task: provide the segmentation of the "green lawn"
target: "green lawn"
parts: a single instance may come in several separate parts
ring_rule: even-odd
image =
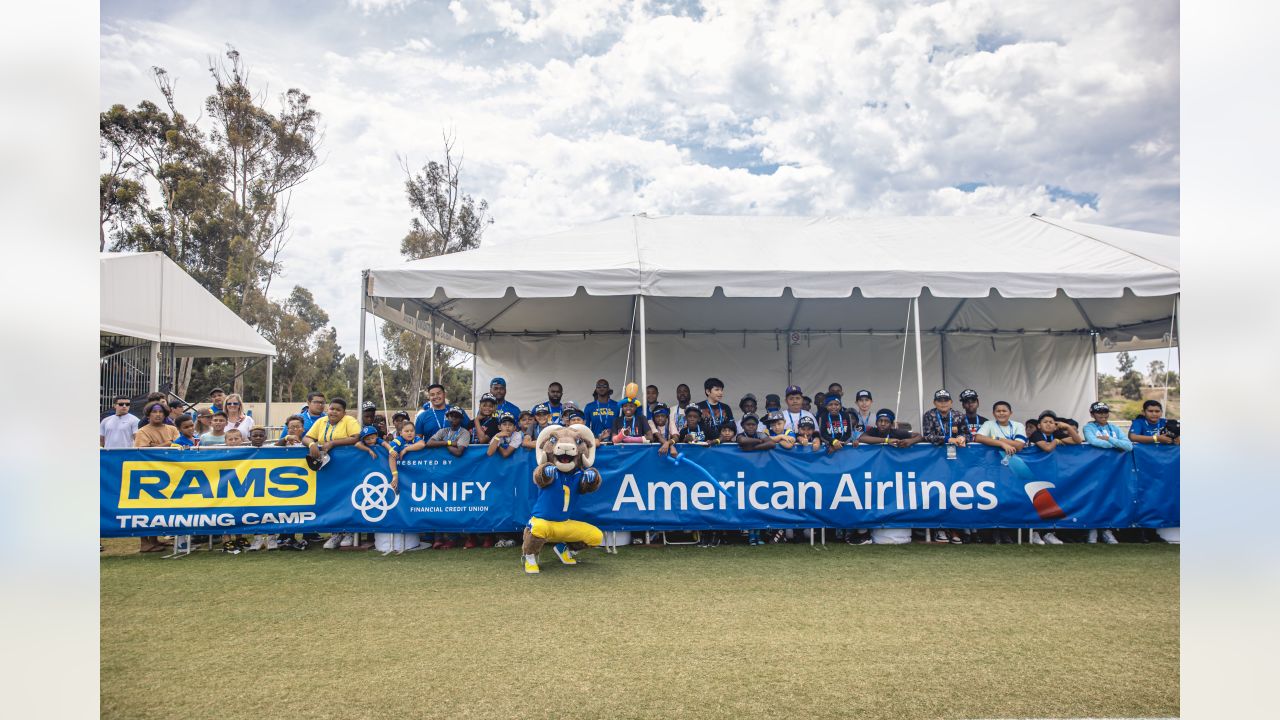
[[[1179,714],[1178,547],[1165,545],[969,546],[810,546],[624,548],[614,557],[592,549],[578,567],[563,567],[544,549],[542,575],[524,576],[515,549],[426,551],[382,558],[378,553],[311,550],[230,555],[201,552],[178,561],[136,554],[137,540],[110,540],[101,562],[101,699],[104,718],[616,718],[683,717],[713,718],[832,717],[896,718],[1170,716]]]

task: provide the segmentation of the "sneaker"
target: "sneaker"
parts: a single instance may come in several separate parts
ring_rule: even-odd
[[[250,551],[261,551],[266,541],[266,536],[260,534],[258,535],[254,535],[252,543],[246,548]]]
[[[342,534],[338,533],[330,536],[323,545],[323,549],[329,550],[338,548],[343,536]]]
[[[236,537],[234,541],[237,548],[244,549],[248,548],[249,544],[250,543],[241,537]]]
[[[234,541],[230,540],[222,542],[222,552],[230,554],[239,554],[241,551]]]
[[[949,542],[948,537],[948,533],[944,530],[934,530],[933,535],[932,542],[945,544]]]
[[[1114,544],[1118,544],[1118,541],[1111,529],[1107,529],[1102,531],[1101,535],[1104,543],[1110,545]]]
[[[304,551],[308,549],[310,545],[310,540],[303,538],[298,540],[293,543],[293,549],[301,551]]]
[[[516,544],[514,540],[508,538],[499,540],[494,544],[494,547],[499,548],[507,548],[512,547]]]
[[[1086,542],[1088,544],[1097,544],[1097,539],[1098,531],[1095,529],[1089,529]]]
[[[869,533],[858,536],[854,536],[850,544],[857,545],[868,545],[873,544],[873,540],[870,534]]]
[[[1030,532],[1030,543],[1034,545],[1044,545],[1046,544],[1045,540],[1041,537],[1039,533],[1034,530]]]
[[[265,549],[268,550],[276,550],[279,546],[279,542],[275,536],[268,536],[266,540]]]
[[[569,549],[565,543],[558,543],[553,546],[553,551],[562,564],[569,565],[576,565],[577,561],[575,557],[575,553]]]
[[[951,544],[960,545],[965,544],[965,541],[962,536],[959,532],[951,532],[950,542]]]
[[[277,541],[277,549],[281,550],[296,551],[302,549],[292,540],[286,539]]]
[[[761,544],[759,537],[758,531],[751,530],[748,534],[748,544],[751,546],[755,546]]]
[[[524,569],[527,574],[538,574],[541,572],[535,555],[522,555],[523,559]]]
[[[354,535],[350,533],[342,534],[342,538],[339,544],[340,547],[352,547],[354,544]]]
[[[1060,545],[1064,544],[1062,540],[1059,539],[1054,532],[1049,532],[1044,534],[1043,539],[1046,544],[1051,545]]]

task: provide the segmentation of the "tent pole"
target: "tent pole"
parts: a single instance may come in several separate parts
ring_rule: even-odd
[[[1168,413],[1168,399],[1169,387],[1168,380],[1172,355],[1172,350],[1177,318],[1177,298],[1176,295],[1172,313],[1164,374],[1164,383],[1163,402],[1164,412]]]
[[[430,344],[429,353],[429,383],[435,384],[435,342],[436,328],[434,320],[434,313],[430,313],[429,320],[431,329],[429,340]],[[416,405],[420,400],[420,398],[414,398],[413,401]]]
[[[478,352],[479,334],[474,337],[472,352],[472,394],[472,405],[470,413],[473,418],[476,414],[478,405],[478,358]]]
[[[262,420],[264,427],[270,425],[271,421],[271,407],[273,388],[273,376],[274,356],[267,356],[267,363],[266,394],[266,406],[264,416]]]
[[[923,430],[923,418],[924,408],[923,404],[924,392],[922,358],[922,346],[919,307],[919,295],[914,300],[915,344],[918,387],[919,411],[919,427]]]
[[[161,345],[160,341],[152,341],[150,344],[150,356],[148,365],[149,375],[149,382],[150,392],[154,393],[159,392],[159,388]]]
[[[357,395],[355,407],[358,414],[363,403],[364,381],[364,359],[366,348],[366,307],[364,282],[362,277],[361,290],[361,299],[358,348],[357,377]]]
[[[646,330],[645,299],[643,295],[638,295],[639,331],[639,394],[637,399],[644,397],[647,390],[647,353]]]

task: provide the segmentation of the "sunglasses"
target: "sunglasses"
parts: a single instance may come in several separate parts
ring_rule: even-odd
[[[129,402],[117,402],[114,404],[118,407],[128,407],[132,404]]]
[[[229,407],[234,406],[241,406],[241,402],[230,402],[225,404]]]

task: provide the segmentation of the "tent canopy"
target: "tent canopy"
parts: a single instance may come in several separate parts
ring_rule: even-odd
[[[276,348],[160,251],[145,253],[101,253],[100,258],[100,333],[122,335],[174,345],[175,355],[201,357],[276,356]]]
[[[613,219],[543,236],[367,271],[364,285],[366,308],[383,319],[427,335],[434,325],[437,340],[478,354],[482,384],[486,372],[526,380],[581,372],[589,375],[582,389],[566,387],[566,398],[584,399],[597,376],[613,376],[638,365],[632,327],[638,327],[638,296],[643,296],[650,382],[688,382],[699,400],[703,376],[747,378],[728,391],[778,392],[786,384],[841,380],[862,386],[898,384],[910,298],[919,298],[920,330],[926,334],[919,363],[930,384],[1013,386],[1007,398],[1051,402],[1060,410],[1076,412],[1093,393],[1093,352],[1163,347],[1169,341],[1180,273],[1178,237],[1028,216],[857,218],[853,217],[637,216]],[[509,397],[519,404],[541,395],[546,379],[535,387],[513,388]]]

